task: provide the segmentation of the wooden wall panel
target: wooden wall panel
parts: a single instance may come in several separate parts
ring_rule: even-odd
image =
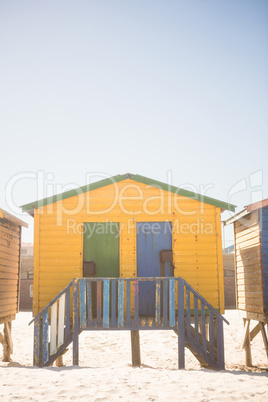
[[[6,317],[15,315],[18,310],[18,290],[19,272],[20,250],[20,226],[14,224],[6,219],[0,219],[0,322],[4,322]]]

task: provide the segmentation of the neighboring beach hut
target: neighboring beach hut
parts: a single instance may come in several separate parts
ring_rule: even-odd
[[[244,323],[244,332],[243,345],[246,355],[246,365],[251,366],[252,362],[250,342],[254,339],[257,334],[261,331],[267,355],[268,357],[268,345],[265,327],[268,321],[268,199],[255,203],[249,205],[243,210],[234,216],[225,221],[225,225],[233,223],[234,227],[235,249],[236,287],[237,308],[242,311]],[[250,331],[250,320],[258,321],[257,325]]]
[[[224,296],[221,227],[220,213],[226,209],[234,211],[235,206],[215,199],[137,175],[127,174],[113,177],[76,189],[22,206],[23,210],[34,216],[34,271],[33,312],[35,317],[48,302],[75,277],[91,276],[104,277],[143,277],[178,276],[183,277],[210,303],[223,314],[224,310]],[[140,291],[140,304],[144,310],[144,314],[150,315],[155,304],[154,295],[149,285],[145,285],[144,289]]]
[[[11,333],[11,325],[18,311],[19,297],[19,281],[20,259],[21,235],[21,226],[28,227],[28,225],[2,209],[0,209],[0,324],[4,324],[4,333],[0,335],[0,341],[3,345],[3,361],[10,361],[10,354],[13,353],[13,347]]]

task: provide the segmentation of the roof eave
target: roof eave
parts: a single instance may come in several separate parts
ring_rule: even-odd
[[[201,202],[221,208],[221,210],[228,210],[234,212],[236,207],[235,205],[196,193],[165,183],[152,179],[143,176],[127,173],[129,174],[119,175],[77,188],[51,197],[46,198],[27,204],[21,206],[23,212],[26,212],[32,216],[34,216],[34,209],[36,209],[47,205],[53,203],[90,191],[112,184],[117,183],[123,180],[128,179],[167,191]]]

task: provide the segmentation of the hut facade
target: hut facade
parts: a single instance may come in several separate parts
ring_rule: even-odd
[[[226,209],[234,211],[235,206],[218,200],[137,175],[125,174],[106,179],[65,193],[24,205],[22,209],[34,217],[34,270],[33,311],[35,316],[75,277],[95,276],[100,277],[144,277],[179,276],[184,278],[210,303],[223,314],[224,310],[224,291],[221,228],[221,211]],[[150,309],[154,304],[153,295],[151,301],[144,303],[142,298],[151,292],[146,289],[140,292],[140,306],[144,306],[144,314],[150,314]]]
[[[19,307],[19,282],[20,260],[21,236],[21,226],[27,227],[28,225],[2,209],[0,209],[0,324],[4,324],[4,333],[0,335],[0,341],[3,345],[4,350],[3,357],[3,361],[9,361],[12,350],[11,324],[14,319]]]
[[[267,355],[268,357],[268,346],[266,333],[264,328],[268,321],[268,199],[265,200],[249,205],[243,210],[225,222],[225,224],[229,224],[233,223],[234,227],[235,253],[236,291],[237,308],[242,311],[245,329],[244,332],[243,344],[246,354],[246,365],[252,366],[250,343],[261,330]],[[250,320],[258,321],[256,327],[250,331]]]

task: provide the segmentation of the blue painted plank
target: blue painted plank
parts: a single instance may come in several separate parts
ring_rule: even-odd
[[[223,324],[222,319],[220,315],[218,315],[217,318],[217,342],[218,360],[219,369],[223,370],[225,369],[224,354],[224,345],[223,328]]]
[[[201,302],[201,317],[202,335],[202,348],[205,353],[209,352],[207,350],[206,332],[205,310],[205,306],[204,303]]]
[[[66,292],[65,310],[65,338],[66,340],[69,335],[70,331],[70,287]]]
[[[87,309],[88,313],[87,320],[87,324],[89,327],[92,323],[92,318],[93,320],[92,313],[92,281],[87,279]]]
[[[102,301],[102,282],[103,281],[99,280],[97,282],[97,319],[98,323],[101,323],[101,319]]]
[[[186,312],[187,330],[187,336],[188,338],[192,338],[191,331],[191,319],[190,302],[190,291],[188,287],[186,287]]]
[[[178,368],[180,369],[184,369],[185,367],[185,330],[184,325],[185,327],[184,312],[184,281],[180,278],[179,278],[177,283],[178,291]]]
[[[125,283],[124,279],[119,279],[118,282],[118,327],[123,327],[124,325],[124,281]]]
[[[195,331],[195,341],[196,345],[199,345],[199,339],[198,324],[198,300],[195,294],[194,297],[194,315]]]
[[[215,340],[214,333],[213,317],[213,313],[211,310],[209,313],[209,318],[210,322],[209,327],[209,331],[210,349],[210,357],[213,361],[215,360],[214,349],[214,338]]]
[[[40,366],[40,349],[41,347],[40,342],[41,326],[40,317],[38,317],[34,323],[34,352],[33,365],[36,366]]]
[[[126,280],[126,284],[127,300],[127,324],[130,324],[131,320],[131,297],[130,280]]]
[[[169,325],[172,327],[176,326],[175,325],[175,280],[176,279],[173,278],[169,279]]]
[[[161,282],[158,278],[158,280],[156,280],[156,285],[155,306],[155,316],[156,324],[158,324],[160,323],[161,309]]]
[[[49,342],[48,340],[49,336],[49,314],[48,310],[43,314],[42,325],[42,360],[44,365],[49,359],[49,346],[48,348]]]
[[[163,279],[163,324],[166,325],[167,325],[168,321],[168,306],[169,302],[168,293],[168,286],[169,284],[168,279]]]
[[[79,365],[79,313],[79,308],[78,304],[79,300],[79,283],[77,279],[75,279],[73,285],[73,365]]]
[[[116,290],[117,280],[112,279],[112,302],[111,300],[112,305],[111,308],[112,308],[111,312],[111,316],[112,326],[116,326]]]
[[[82,328],[86,328],[86,280],[84,279],[80,279],[80,327]]]
[[[134,280],[134,323],[135,327],[138,327],[139,323],[139,282],[138,280]]]
[[[103,327],[105,328],[109,328],[109,322],[110,304],[110,283],[109,279],[104,279],[103,284]]]

